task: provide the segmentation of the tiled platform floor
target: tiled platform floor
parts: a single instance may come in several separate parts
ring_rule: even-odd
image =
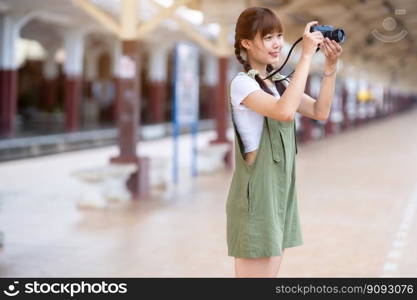
[[[5,234],[5,246],[0,251],[0,277],[16,276],[63,277],[75,276],[89,277],[233,277],[233,258],[227,256],[225,233],[225,200],[232,173],[225,170],[209,175],[200,176],[194,182],[169,192],[155,191],[151,199],[107,210],[77,210],[75,206],[77,183],[68,175],[71,171],[87,164],[105,163],[116,151],[115,147],[96,149],[4,163],[0,164],[0,228]],[[417,140],[416,123],[417,109],[321,140],[301,145],[297,157],[297,185],[301,220],[305,245],[286,250],[279,276],[290,277],[353,277],[406,276],[417,277]],[[142,151],[152,154],[158,142],[142,143]]]

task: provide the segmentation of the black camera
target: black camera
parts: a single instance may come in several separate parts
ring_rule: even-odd
[[[345,39],[345,34],[343,30],[344,29],[336,28],[338,29],[333,29],[333,27],[328,25],[317,25],[310,27],[310,32],[319,31],[323,34],[323,36],[335,41],[338,43],[343,43]]]
[[[335,30],[332,26],[328,25],[316,25],[311,27],[310,28],[310,32],[319,31],[321,32],[323,36],[335,41],[340,44],[344,42],[345,40],[345,34],[343,30],[339,28]],[[261,79],[265,80],[271,77],[276,74],[284,67],[288,60],[292,52],[292,51],[297,44],[303,40],[302,36],[291,46],[291,48],[283,64],[278,69],[273,71],[268,74],[266,78]],[[275,80],[279,82],[285,80],[289,81],[288,80],[287,78],[291,76],[294,72],[294,71],[285,77],[281,79]],[[316,53],[320,49],[319,47],[316,49]]]

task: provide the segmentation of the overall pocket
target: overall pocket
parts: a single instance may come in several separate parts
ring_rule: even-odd
[[[281,132],[277,126],[270,126],[270,136],[271,148],[273,160],[277,163],[279,163],[284,157],[285,159],[285,151],[283,138]]]
[[[251,203],[250,188],[250,180],[248,180],[246,191],[247,191],[246,195],[247,205],[247,212],[249,213],[251,210]]]
[[[247,213],[249,214],[253,214],[254,210],[254,199],[255,201],[253,194],[252,177],[250,177],[247,184],[246,194],[247,200]]]

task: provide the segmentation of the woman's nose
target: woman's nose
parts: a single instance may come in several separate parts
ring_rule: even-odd
[[[273,47],[276,48],[280,46],[280,42],[279,38],[275,38],[277,39],[274,39]]]

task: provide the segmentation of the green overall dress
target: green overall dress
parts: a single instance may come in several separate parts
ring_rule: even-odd
[[[263,121],[263,127],[259,147],[254,161],[250,166],[244,159],[244,147],[233,119],[230,97],[230,84],[229,87],[229,105],[235,136],[235,167],[226,202],[228,256],[247,258],[255,258],[271,256],[280,256],[283,249],[301,245],[303,242],[298,211],[296,184],[296,172],[295,156],[297,152],[295,121],[283,122],[264,116]]]

